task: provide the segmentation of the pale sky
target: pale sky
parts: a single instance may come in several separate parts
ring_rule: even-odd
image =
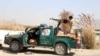
[[[49,18],[53,17],[55,18],[59,18],[59,16],[58,16],[60,12],[64,9],[68,11],[70,11],[74,13],[75,17],[80,14],[83,13],[94,15],[95,20],[96,19],[100,19],[100,9],[99,4],[100,6],[100,0],[0,0],[0,19],[9,20],[13,20],[13,19],[17,21],[18,23],[23,24],[29,25],[33,25],[37,24],[35,25],[42,23],[48,23],[53,25],[54,22],[49,20]]]

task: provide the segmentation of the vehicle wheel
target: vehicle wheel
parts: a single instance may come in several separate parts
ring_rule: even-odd
[[[59,55],[63,55],[67,54],[67,46],[66,48],[65,44],[61,43],[57,43],[54,48],[55,53]]]
[[[14,52],[19,52],[21,50],[21,46],[19,42],[17,41],[12,41],[10,45],[10,50]]]
[[[2,44],[0,44],[0,49],[2,49]]]
[[[29,47],[23,47],[23,49],[25,52],[28,48]]]

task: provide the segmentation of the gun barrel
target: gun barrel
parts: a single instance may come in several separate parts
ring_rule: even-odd
[[[61,20],[58,19],[50,18],[50,20],[59,21]]]

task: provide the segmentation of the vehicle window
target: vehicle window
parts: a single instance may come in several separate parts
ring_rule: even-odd
[[[30,28],[26,31],[33,32],[35,31],[34,28]]]
[[[50,35],[50,29],[43,29],[42,31],[42,35],[46,35],[46,36]]]

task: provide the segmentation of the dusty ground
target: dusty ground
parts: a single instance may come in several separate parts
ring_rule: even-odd
[[[10,51],[7,45],[3,45],[3,47],[0,51],[0,56],[64,56],[62,55],[55,55],[55,52],[54,54],[53,49],[45,48],[39,48],[41,47],[35,48],[30,48],[26,51],[24,51],[17,53],[10,52]],[[72,49],[71,53],[65,56],[100,56],[100,50],[89,50],[83,49],[85,50],[81,49]]]

